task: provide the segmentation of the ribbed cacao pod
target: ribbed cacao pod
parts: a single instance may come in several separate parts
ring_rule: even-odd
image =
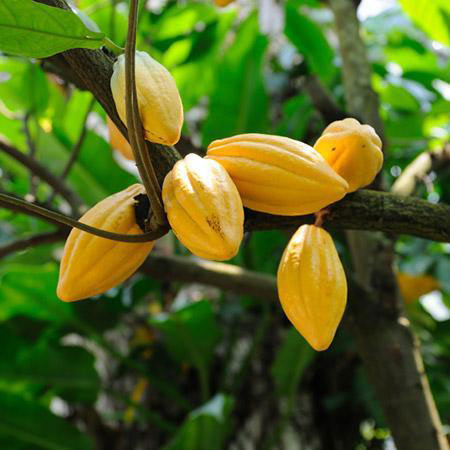
[[[162,191],[163,202],[168,219],[174,233],[183,244],[194,254],[205,259],[218,260],[227,260],[236,255],[243,237],[243,228],[244,214],[242,202],[235,185],[223,167],[215,161],[204,159],[194,154],[189,154],[184,159],[177,162],[165,178]]]
[[[277,276],[279,298],[284,311],[290,321],[298,331],[316,351],[326,350],[330,346],[345,309],[347,298],[347,284],[344,270],[331,237],[324,229],[311,225],[302,225],[293,236],[285,250],[280,263]]]
[[[402,297],[405,303],[411,303],[423,295],[438,289],[440,289],[440,284],[435,278],[430,275],[414,275],[403,272],[397,272],[397,280]]]
[[[130,160],[134,160],[134,157],[132,149],[129,143],[125,138],[120,131],[116,126],[109,116],[107,116],[107,123],[109,134],[109,140],[111,147],[117,151],[126,159]]]
[[[179,140],[183,123],[183,108],[180,96],[175,81],[167,69],[146,53],[137,51],[135,58],[135,76],[138,107],[145,134],[145,139],[157,143],[168,145],[175,145]],[[122,121],[126,126],[125,79],[125,55],[120,55],[114,66],[114,70],[111,80],[111,88],[117,111]]]
[[[261,134],[244,134],[212,142],[208,148],[207,157],[216,160],[227,170],[239,191],[244,205],[254,210],[273,214],[288,215],[299,215],[313,213],[342,198],[347,192],[348,186],[346,181],[334,172],[318,153],[311,147],[301,142],[285,137]]]
[[[155,242],[133,243],[125,243],[104,238],[73,228],[67,239],[64,249],[63,257],[61,261],[57,294],[62,301],[72,301],[84,299],[104,292],[121,283],[133,274],[144,261],[153,247]],[[80,222],[108,231],[123,234],[139,234],[143,232],[136,222],[134,207],[134,197],[145,192],[144,186],[135,184],[120,192],[112,195],[101,201],[89,210],[80,218]]]
[[[383,165],[382,141],[370,125],[361,125],[356,119],[350,118],[331,123],[323,132],[321,136],[313,146],[324,158],[335,171],[349,183],[349,192],[352,192],[371,183]]]

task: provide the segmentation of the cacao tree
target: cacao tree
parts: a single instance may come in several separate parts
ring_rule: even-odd
[[[239,1],[0,0],[0,423],[0,447],[7,449],[315,449],[320,450],[396,448],[403,450],[448,449],[449,399],[450,249],[449,44],[449,2],[328,0]]]

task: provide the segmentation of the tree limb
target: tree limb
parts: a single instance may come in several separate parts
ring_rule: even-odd
[[[348,312],[352,322],[358,348],[369,377],[375,389],[395,441],[396,447],[400,450],[443,450],[449,448],[442,431],[440,420],[429,388],[417,342],[410,329],[408,320],[404,317],[393,270],[394,256],[393,242],[380,235],[361,232],[347,232],[355,273],[358,281],[374,294],[374,301],[358,301],[351,295],[349,299]],[[347,106],[350,113],[360,116],[365,122],[371,124],[383,137],[383,129],[378,110],[378,101],[375,93],[371,87],[371,68],[367,58],[367,52],[360,35],[359,25],[352,0],[330,0],[329,4],[334,14],[342,61],[342,67]]]
[[[66,238],[68,234],[69,230],[65,228],[63,229],[59,229],[55,231],[38,234],[24,239],[18,240],[9,244],[0,247],[0,259],[4,258],[8,256],[13,253],[32,247],[39,245],[50,243],[54,243]]]
[[[349,230],[366,230],[381,231],[398,234],[408,234],[427,239],[443,242],[450,242],[450,206],[443,204],[435,204],[416,198],[406,198],[387,193],[368,190],[360,190],[347,196],[342,200],[327,207],[328,212],[324,217],[324,226],[327,228]],[[246,209],[244,227],[246,231],[256,231],[291,228],[307,223],[314,223],[315,215],[291,216],[282,216],[266,214]],[[52,223],[57,223],[30,211],[4,202],[0,200],[0,205],[5,208],[43,219]]]
[[[343,200],[326,207],[329,213],[324,216],[324,226],[336,229],[381,231],[398,234],[410,234],[415,236],[438,241],[446,242],[450,241],[450,206],[445,204],[435,204],[416,198],[406,198],[387,193],[369,190],[361,190],[346,196]],[[245,231],[275,229],[295,227],[305,223],[314,223],[315,215],[301,216],[279,216],[255,212],[250,210],[246,210]]]
[[[139,270],[148,276],[163,281],[194,282],[219,288],[240,294],[244,294],[270,301],[276,301],[278,296],[275,276],[250,271],[234,265],[186,257],[171,255],[165,255],[152,251]],[[39,245],[58,242],[66,238],[70,230],[67,226],[55,231],[38,234],[0,247],[0,259],[4,258],[15,252]]]

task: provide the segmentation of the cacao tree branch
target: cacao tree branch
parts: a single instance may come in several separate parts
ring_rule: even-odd
[[[95,104],[95,98],[92,98],[88,106],[83,122],[82,128],[78,138],[72,150],[69,158],[60,176],[60,179],[65,179],[69,173],[77,159],[81,150],[84,141],[87,134],[87,123],[88,117],[92,110]],[[47,203],[50,204],[54,197],[55,191],[48,197]]]
[[[417,342],[403,313],[393,270],[394,256],[393,242],[380,234],[349,231],[348,236],[356,279],[373,294],[373,301],[357,301],[352,295],[349,299],[348,311],[353,327],[359,352],[362,358],[369,378],[374,386],[398,450],[448,450],[448,444],[443,434],[439,417],[431,394]],[[334,15],[342,62],[343,78],[348,112],[361,117],[363,121],[372,125],[382,137],[383,128],[378,109],[378,100],[371,86],[371,70],[365,46],[361,38],[358,20],[352,0],[328,0]]]
[[[340,230],[365,230],[382,231],[397,234],[406,234],[441,242],[450,242],[450,206],[443,204],[435,204],[416,198],[403,197],[387,193],[368,190],[361,190],[346,196],[342,200],[327,207],[328,213],[323,217],[325,227]],[[277,229],[294,228],[306,223],[313,224],[316,218],[313,214],[301,216],[280,216],[261,213],[246,209],[244,227],[246,231],[257,231]],[[29,204],[19,199],[14,204],[4,200],[9,196],[0,192],[0,206],[45,220],[51,223],[61,224],[59,217],[55,220],[40,213],[42,208],[38,210],[29,208]],[[162,230],[153,236],[159,237],[166,233]]]
[[[32,247],[44,244],[50,243],[54,243],[66,238],[68,234],[69,230],[67,229],[57,229],[59,230],[34,235],[24,239],[18,240],[0,247],[0,259],[4,258],[8,256],[13,253]]]
[[[70,205],[75,215],[79,214],[83,206],[83,203],[76,193],[69,188],[63,181],[48,170],[33,158],[17,149],[11,145],[0,139],[0,151],[4,152],[29,169],[33,175],[38,177],[52,187],[54,191],[61,195]]]

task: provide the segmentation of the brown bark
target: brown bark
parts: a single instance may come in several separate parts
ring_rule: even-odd
[[[394,255],[393,242],[380,234],[363,232],[350,232],[348,236],[356,276],[358,280],[373,295],[350,296],[349,311],[359,351],[364,363],[369,377],[374,386],[398,450],[439,450],[448,449],[439,418],[429,387],[417,342],[410,329],[408,320],[404,317],[393,270]],[[370,84],[371,73],[364,44],[359,33],[359,27],[354,6],[351,0],[330,0],[329,4],[334,13],[342,60],[343,77],[348,111],[376,128],[383,137],[382,123],[378,111],[378,100]]]

